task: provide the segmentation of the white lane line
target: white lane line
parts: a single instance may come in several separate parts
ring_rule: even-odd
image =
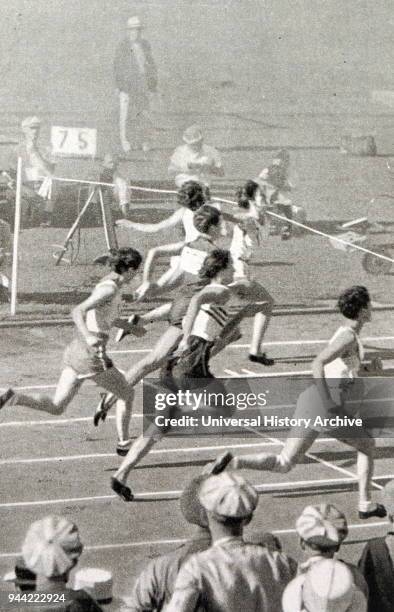
[[[264,346],[295,346],[318,345],[326,344],[329,340],[329,338],[325,339],[319,339],[283,341],[274,341],[264,342]],[[114,350],[108,352],[111,354],[123,354],[144,353],[149,352],[150,349],[126,349],[122,350]],[[394,336],[376,336],[372,337],[363,337],[362,341],[366,342],[375,341],[389,341],[394,340]],[[249,348],[250,344],[231,344],[225,347],[227,349],[242,349]]]
[[[117,457],[117,453],[94,453],[90,454],[85,454],[65,456],[59,456],[32,458],[8,459],[0,460],[0,465],[11,465],[27,463],[34,463],[55,462],[80,460],[102,458],[112,458]],[[279,444],[269,441],[261,443],[235,444],[218,445],[199,447],[169,448],[171,449],[155,449],[150,451],[149,455],[155,455],[177,453],[196,453],[208,451],[223,450],[230,448],[249,448],[271,446],[276,446]]]
[[[104,550],[110,550],[134,548],[153,546],[178,545],[190,541],[190,539],[184,538],[176,538],[172,539],[148,540],[133,542],[125,542],[110,544],[84,546],[84,552],[94,552]],[[372,529],[384,527],[386,530],[387,521],[382,521],[377,522],[359,523],[348,525],[348,530],[368,529]],[[282,529],[272,530],[271,533],[275,535],[297,535],[296,529],[292,528]],[[19,556],[23,553],[20,552],[0,553],[0,559],[14,558]],[[342,544],[346,546],[346,541]]]
[[[297,481],[281,483],[280,482],[254,485],[257,491],[263,493],[274,492],[296,487],[309,486],[347,484],[356,483],[358,479],[352,478],[344,478],[324,479]],[[117,499],[117,495],[102,495],[100,496],[91,496],[72,498],[62,498],[45,500],[0,503],[0,509],[65,504],[106,501]],[[135,501],[157,500],[157,501],[178,499],[182,491],[180,490],[171,490],[167,491],[142,492],[135,495]],[[374,480],[393,480],[394,474],[388,475],[382,475],[374,477]]]
[[[222,370],[227,374],[232,377],[238,377],[238,373],[233,371],[234,370],[227,369]]]
[[[242,372],[246,373],[248,376],[252,376],[254,377],[257,373],[253,371],[251,371],[245,368],[242,368],[241,371]]]
[[[303,371],[300,370],[298,371],[275,372],[269,373],[251,373],[247,378],[269,378],[294,377],[299,377],[313,374],[311,370],[307,370]],[[231,370],[225,369],[224,372],[231,374],[232,377],[237,378],[245,378],[245,374]]]

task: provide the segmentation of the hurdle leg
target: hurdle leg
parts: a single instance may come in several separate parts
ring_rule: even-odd
[[[68,246],[80,224],[81,221],[88,208],[91,203],[95,193],[95,190],[92,190],[86,202],[69,231],[63,246],[56,260],[55,266],[59,265],[67,250]]]

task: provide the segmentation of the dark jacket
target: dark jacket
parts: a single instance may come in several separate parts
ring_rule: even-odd
[[[114,70],[116,86],[120,91],[128,93],[139,93],[146,88],[151,92],[155,92],[157,88],[157,69],[152,54],[151,48],[149,42],[144,39],[139,40],[145,59],[145,75],[143,76],[140,72],[138,64],[133,52],[132,43],[126,38],[120,42],[117,48],[114,61]]]
[[[380,537],[369,541],[364,548],[359,564],[359,568],[365,579],[369,587],[368,608],[368,612],[392,612],[394,609],[394,570],[393,561],[386,542],[386,538]],[[394,535],[390,536],[394,539]]]

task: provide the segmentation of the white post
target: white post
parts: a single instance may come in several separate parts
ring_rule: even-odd
[[[11,314],[13,317],[16,313],[17,295],[18,262],[18,253],[19,239],[21,215],[21,195],[22,173],[22,158],[18,156],[17,170],[16,185],[15,208],[14,233],[13,246],[12,276],[11,283]]]

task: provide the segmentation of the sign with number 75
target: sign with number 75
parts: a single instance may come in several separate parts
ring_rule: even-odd
[[[92,128],[52,126],[51,131],[51,143],[52,153],[56,155],[69,156],[91,157],[95,157],[97,146],[97,130]]]

